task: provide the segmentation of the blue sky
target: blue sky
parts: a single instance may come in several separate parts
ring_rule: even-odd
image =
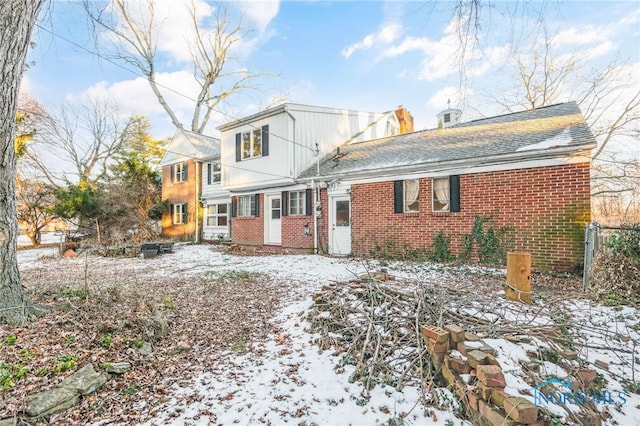
[[[513,51],[531,52],[534,41],[531,16],[543,13],[548,33],[554,40],[554,51],[558,57],[575,52],[582,59],[584,72],[616,59],[630,76],[617,85],[623,94],[640,87],[640,3],[636,1],[608,2],[495,2],[493,8],[482,10],[479,46],[483,48],[470,53],[465,64],[467,78],[461,79],[459,62],[456,58],[456,39],[452,24],[452,2],[313,1],[249,2],[227,2],[230,12],[243,15],[243,26],[252,30],[240,49],[234,52],[239,61],[233,65],[248,68],[251,72],[275,75],[258,81],[259,89],[241,94],[225,107],[226,115],[215,114],[207,133],[218,136],[216,125],[263,109],[284,94],[287,100],[306,104],[382,112],[404,105],[414,116],[416,129],[436,127],[436,113],[445,108],[449,98],[452,106],[463,110],[463,121],[506,111],[490,99],[505,93],[514,85]],[[22,89],[49,109],[66,102],[79,102],[90,96],[108,96],[119,104],[122,112],[147,115],[151,118],[154,136],[165,137],[173,134],[173,128],[144,81],[134,69],[125,70],[89,52],[94,48],[88,24],[80,2],[53,1],[34,37],[36,44],[28,58],[35,63],[25,75]],[[161,81],[187,97],[168,94],[169,101],[174,103],[187,124],[193,93],[188,83],[190,67],[178,45],[184,25],[175,9],[178,2],[174,0],[170,17],[162,24],[165,33],[160,65]],[[571,90],[566,88],[559,101],[573,100]]]

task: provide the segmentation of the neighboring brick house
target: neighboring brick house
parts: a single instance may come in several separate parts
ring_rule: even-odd
[[[222,203],[228,202],[228,194],[220,189],[219,179],[213,183],[213,169],[219,169],[220,147],[220,139],[210,137],[179,129],[172,138],[161,161],[162,171],[162,200],[167,203],[167,211],[162,218],[162,231],[164,236],[184,240],[200,241],[203,236],[208,236],[207,231],[211,234],[211,239],[220,234],[228,236],[227,220],[220,220],[221,226],[209,227],[205,226],[203,232],[202,219],[204,213],[205,217],[209,212],[209,207]],[[206,194],[211,197],[210,204],[201,197]],[[203,180],[203,173],[209,173]],[[216,214],[216,226],[218,221]],[[203,182],[205,187],[203,193]]]
[[[231,238],[233,243],[252,246],[268,246],[282,248],[311,250],[319,244],[313,232],[315,216],[313,212],[314,196],[311,182],[298,183],[297,179],[301,172],[333,152],[340,145],[396,134],[404,130],[413,131],[413,118],[402,106],[396,111],[377,113],[286,103],[230,123],[220,126],[222,150],[222,187],[231,192]]]
[[[590,153],[597,143],[575,102],[571,102],[458,124],[459,110],[447,110],[439,115],[440,128],[378,139],[343,144],[320,164],[320,174],[311,166],[297,180],[300,184],[319,185],[321,189],[322,215],[318,222],[318,233],[330,254],[369,255],[386,246],[429,249],[434,236],[440,232],[451,238],[451,249],[458,254],[463,248],[465,235],[471,234],[475,217],[490,217],[496,227],[508,226],[513,228],[513,248],[532,252],[534,267],[540,269],[568,270],[580,262],[583,251],[583,224],[590,222]]]

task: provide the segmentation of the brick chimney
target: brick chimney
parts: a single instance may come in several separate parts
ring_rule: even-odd
[[[414,121],[412,116],[408,110],[401,105],[395,110],[395,114],[398,120],[400,126],[399,133],[401,134],[410,133],[414,131]]]

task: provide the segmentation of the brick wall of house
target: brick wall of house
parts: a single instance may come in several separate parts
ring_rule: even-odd
[[[187,180],[183,182],[171,182],[171,165],[163,166],[162,171],[162,200],[172,204],[187,203],[188,207],[187,223],[180,225],[174,225],[169,206],[169,210],[162,216],[162,230],[163,236],[178,239],[190,240],[194,238],[195,226],[195,204],[196,200],[195,193],[195,178],[201,179],[196,172],[196,164],[194,160],[189,160],[187,163]]]
[[[312,214],[309,216],[286,216],[282,217],[282,247],[285,248],[306,249],[313,250],[313,233],[314,223]],[[309,231],[309,235],[305,235],[305,224],[307,224]]]
[[[281,217],[281,239],[282,243],[280,247],[283,249],[294,249],[307,251],[313,249],[313,216],[297,215],[294,216],[288,215]],[[260,201],[260,217],[238,217],[232,218],[232,243],[248,246],[260,246],[264,245],[264,227],[265,219],[264,215],[268,214],[264,203],[265,197],[261,194]],[[308,223],[311,234],[305,236],[305,223]]]
[[[231,227],[232,243],[243,245],[258,246],[264,244],[264,216],[265,212],[264,207],[264,197],[262,194],[260,197],[259,216],[255,217],[231,217]]]
[[[583,235],[583,224],[590,221],[590,163],[575,164],[476,174],[460,175],[460,199],[461,211],[457,213],[432,213],[431,179],[420,179],[419,213],[394,213],[394,186],[392,181],[377,183],[354,185],[351,190],[352,212],[352,252],[357,255],[369,255],[379,246],[390,244],[399,248],[406,247],[410,249],[423,248],[428,250],[431,246],[433,236],[442,230],[451,239],[450,250],[457,254],[462,250],[465,235],[471,233],[475,215],[491,215],[497,229],[503,226],[513,226],[515,239],[512,250],[531,252],[535,269],[569,270],[582,260],[584,246]]]

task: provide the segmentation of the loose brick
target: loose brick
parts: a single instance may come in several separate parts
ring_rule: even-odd
[[[534,406],[530,401],[522,397],[512,397],[510,398],[505,398],[504,403],[504,407],[507,414],[510,418],[518,422],[526,424],[531,424],[536,422],[538,413],[538,407]]]
[[[589,385],[595,380],[597,376],[597,372],[594,370],[586,368],[582,368],[575,374],[577,375],[579,379],[585,387]]]
[[[458,326],[457,325],[449,324],[450,325],[445,325],[444,329],[448,331],[452,340],[457,343],[464,340],[465,338],[465,330]]]
[[[477,375],[479,381],[487,386],[492,387],[499,387],[503,388],[506,386],[506,382],[504,376],[500,367],[492,365],[478,365],[476,369]]]
[[[607,370],[608,372],[609,367],[609,363],[606,362],[601,360],[596,360],[594,363],[595,366],[601,369]]]
[[[566,360],[576,360],[578,355],[577,354],[575,351],[567,350],[563,350],[559,352],[560,356]]]
[[[509,419],[503,411],[496,407],[494,407],[490,404],[483,400],[479,400],[479,411],[481,415],[490,425],[495,426],[513,426],[517,425],[517,423]]]
[[[500,366],[500,365],[495,355],[491,354],[487,354],[487,364],[491,365]]]
[[[490,387],[491,391],[490,401],[497,406],[501,408],[504,408],[504,402],[506,398],[509,398],[513,396],[508,394],[501,388],[491,388]]]
[[[444,353],[448,352],[449,348],[449,344],[448,341],[440,343],[439,344],[436,340],[429,338],[427,338],[427,349],[430,354],[439,353]]]
[[[487,386],[482,383],[479,382],[476,384],[476,388],[481,398],[482,399],[486,401],[490,401],[492,392],[494,388]]]
[[[455,384],[457,379],[457,376],[446,364],[442,366],[442,370],[441,371],[442,375],[449,385],[453,385]]]
[[[467,361],[450,356],[445,358],[446,363],[448,363],[448,367],[458,373],[463,374],[469,374],[472,368]]]
[[[467,393],[467,400],[469,405],[472,409],[477,411],[479,409],[479,405],[480,395],[475,391],[471,391]]]
[[[424,339],[426,340],[429,338],[434,340],[438,343],[448,342],[450,336],[449,332],[444,329],[443,328],[431,325],[426,326],[421,326],[421,331]]]

